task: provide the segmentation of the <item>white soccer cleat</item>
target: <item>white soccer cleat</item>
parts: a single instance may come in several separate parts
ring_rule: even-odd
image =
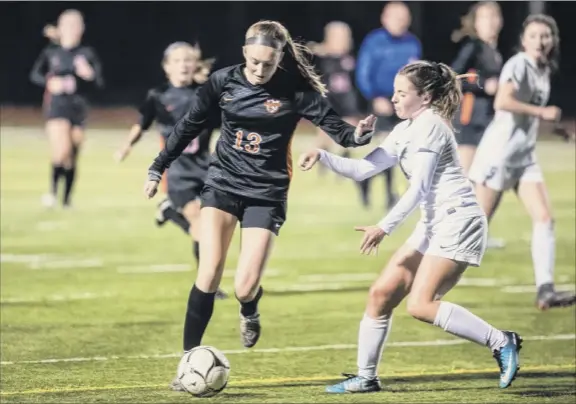
[[[55,195],[51,194],[46,194],[42,196],[41,201],[42,205],[47,208],[54,208],[56,205],[56,199]]]

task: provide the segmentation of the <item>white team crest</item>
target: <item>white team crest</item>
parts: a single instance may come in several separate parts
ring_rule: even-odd
[[[272,99],[268,99],[264,104],[266,108],[266,110],[270,113],[276,113],[282,105],[280,101],[278,100]]]

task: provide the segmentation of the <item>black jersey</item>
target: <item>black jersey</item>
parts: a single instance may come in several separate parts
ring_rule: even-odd
[[[83,96],[90,86],[95,85],[98,87],[102,87],[104,83],[102,73],[102,69],[100,61],[94,50],[90,47],[81,45],[70,49],[66,49],[57,44],[49,44],[41,53],[35,62],[30,75],[30,80],[34,83],[45,88],[48,77],[57,76],[73,76],[76,80],[76,90],[75,95]],[[89,83],[75,74],[74,59],[78,56],[84,56],[94,71],[94,79]],[[71,94],[62,94],[55,96],[69,96]]]
[[[469,115],[465,119],[461,119],[461,124],[473,124],[482,126],[486,126],[492,118],[494,114],[493,106],[494,96],[486,94],[483,88],[483,84],[486,79],[493,78],[498,78],[502,67],[502,57],[497,49],[478,39],[469,39],[462,47],[452,65],[452,67],[456,73],[461,74],[471,72],[478,74],[479,78],[479,83],[472,80],[463,80],[462,85],[463,92],[474,95],[473,105],[470,111],[464,111],[462,117]]]
[[[164,148],[149,169],[154,177],[162,173],[194,137],[198,136],[206,124],[211,112],[221,110],[221,131],[205,184],[219,190],[246,197],[271,201],[285,201],[292,174],[291,144],[293,133],[300,119],[305,118],[320,127],[338,143],[345,147],[357,147],[354,136],[355,127],[343,122],[324,98],[300,78],[282,70],[278,71],[269,82],[263,85],[252,85],[244,75],[244,64],[217,70],[199,90],[198,98],[187,115],[177,123]]]
[[[146,99],[139,109],[140,117],[139,124],[143,130],[148,130],[155,120],[159,128],[161,135],[166,139],[176,124],[194,105],[197,101],[198,85],[193,85],[182,87],[175,87],[170,84],[165,85],[149,90]],[[194,184],[199,185],[203,183],[208,169],[210,158],[210,141],[212,133],[217,125],[216,119],[211,118],[209,124],[203,127],[198,137],[193,138],[168,170],[169,188],[173,190],[180,190],[174,188],[188,188]]]
[[[353,56],[347,54],[339,56],[331,55],[319,57],[318,67],[322,75],[322,78],[329,91],[328,98],[335,110],[340,114],[346,116],[355,116],[359,115],[358,108],[359,110],[358,95],[354,87],[354,79],[353,75],[355,67],[355,60]]]

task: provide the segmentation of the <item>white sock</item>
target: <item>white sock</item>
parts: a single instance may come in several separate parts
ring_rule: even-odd
[[[462,307],[452,303],[442,301],[433,324],[443,329],[447,332],[454,335],[488,347],[493,351],[505,345],[507,341],[506,335],[483,320]]]
[[[533,224],[533,231],[531,244],[531,248],[534,270],[536,286],[539,287],[544,284],[553,283],[554,279],[555,249],[555,239],[553,222],[537,222]]]
[[[359,327],[358,348],[357,364],[358,368],[358,375],[369,379],[376,378],[379,363],[381,359],[384,345],[391,327],[392,320],[391,315],[386,315],[373,319],[365,313]]]

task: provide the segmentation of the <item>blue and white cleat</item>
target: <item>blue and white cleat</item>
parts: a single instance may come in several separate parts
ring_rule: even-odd
[[[334,394],[357,393],[364,393],[377,392],[381,390],[381,384],[379,378],[370,379],[352,374],[347,374],[345,373],[343,374],[347,379],[342,382],[326,387],[326,392]]]
[[[493,355],[499,365],[500,371],[500,375],[499,388],[506,388],[510,386],[515,378],[520,368],[519,353],[522,346],[522,339],[516,332],[505,331],[504,334],[508,337],[508,342],[503,347],[493,352]]]

